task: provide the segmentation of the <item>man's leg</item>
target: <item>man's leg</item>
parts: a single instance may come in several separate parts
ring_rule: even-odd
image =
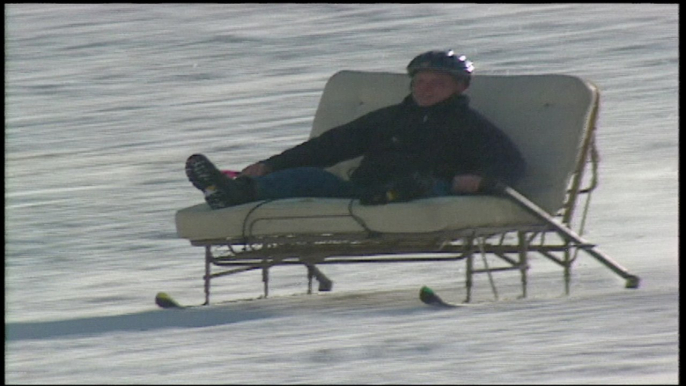
[[[360,203],[363,205],[382,205],[397,202],[405,202],[423,198],[446,196],[451,195],[451,186],[449,182],[445,180],[433,177],[422,175],[418,173],[414,173],[386,183],[368,187],[360,196]]]
[[[454,195],[451,189],[451,185],[450,181],[445,180],[436,178],[434,180],[434,184],[429,197],[447,196]]]
[[[204,193],[206,201],[211,208],[218,209],[259,200],[301,197],[340,197],[345,198],[355,196],[355,188],[353,184],[338,177],[320,168],[308,167],[288,169],[271,173],[260,177],[251,177],[243,176],[233,179],[225,175],[206,157],[198,153],[188,158],[185,168],[188,178],[193,185]]]
[[[300,197],[314,197],[343,198],[354,197],[356,192],[353,184],[323,169],[314,167],[300,167],[273,172],[264,176],[252,178],[255,184],[256,199],[259,200],[289,198]]]

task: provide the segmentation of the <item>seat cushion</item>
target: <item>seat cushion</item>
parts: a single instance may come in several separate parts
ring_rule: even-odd
[[[297,198],[251,203],[213,211],[207,204],[199,204],[176,212],[176,228],[179,236],[190,240],[212,240],[250,236],[345,234],[363,233],[367,230],[356,220],[362,221],[369,230],[384,233],[422,233],[445,232],[485,227],[492,228],[540,225],[539,221],[506,198],[490,196],[453,196],[422,199],[404,203],[395,203],[377,206],[363,206],[355,199],[350,207],[351,199],[315,198]]]

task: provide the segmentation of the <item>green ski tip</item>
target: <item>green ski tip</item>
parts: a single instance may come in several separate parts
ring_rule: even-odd
[[[438,298],[437,296],[432,289],[427,286],[423,286],[420,290],[419,296],[421,301],[427,304],[434,304],[436,303]]]
[[[155,303],[162,308],[184,308],[179,304],[165,292],[159,292],[158,294],[157,292],[155,299]]]
[[[420,290],[420,297],[422,294],[429,295],[433,295],[434,293],[434,291],[430,288],[427,286],[423,286]]]
[[[446,302],[441,299],[432,289],[427,286],[423,286],[420,290],[419,296],[421,301],[426,304],[429,305],[443,307],[456,307],[458,306]]]

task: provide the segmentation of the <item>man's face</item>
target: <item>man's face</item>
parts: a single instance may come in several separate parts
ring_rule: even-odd
[[[458,82],[452,75],[442,72],[426,70],[427,71],[421,71],[413,76],[411,89],[414,100],[420,106],[425,107],[434,105],[445,100],[456,93],[462,93],[466,88],[462,82]]]

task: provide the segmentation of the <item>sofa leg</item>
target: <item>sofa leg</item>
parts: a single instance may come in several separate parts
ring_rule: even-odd
[[[307,289],[307,293],[308,295],[312,294],[312,284],[314,275],[313,273],[312,266],[310,265],[306,265],[307,271],[308,285]]]
[[[478,241],[482,260],[484,265],[484,271],[487,273],[490,285],[496,301],[499,300],[497,289],[494,282],[490,268],[487,261],[484,245],[485,239],[484,237],[480,237]]]
[[[466,296],[465,303],[469,303],[471,300],[472,281],[473,275],[473,255],[471,251],[467,258],[466,263]]]
[[[522,294],[521,298],[527,298],[527,287],[528,281],[527,277],[528,267],[528,256],[529,244],[525,232],[519,231],[518,236],[520,249],[519,256],[519,264],[521,280],[522,288]]]
[[[309,284],[308,293],[311,293],[311,278],[314,277],[319,283],[318,291],[323,292],[327,292],[332,290],[333,282],[324,274],[313,264],[307,264]]]
[[[210,291],[211,269],[211,262],[213,257],[210,246],[205,246],[205,270],[204,283],[205,301],[203,305],[209,305]]]
[[[564,252],[564,271],[563,275],[564,277],[565,291],[565,295],[569,295],[570,294],[571,272],[571,266],[572,262],[570,258],[570,251],[571,250],[567,249]]]
[[[473,282],[473,248],[474,236],[468,236],[465,241],[465,245],[466,263],[466,278],[465,282],[466,290],[466,298],[464,302],[468,304],[471,300],[471,293]]]
[[[268,289],[269,275],[269,267],[265,266],[264,266],[262,270],[262,277],[264,285],[264,298],[268,298],[268,293],[269,287]]]

